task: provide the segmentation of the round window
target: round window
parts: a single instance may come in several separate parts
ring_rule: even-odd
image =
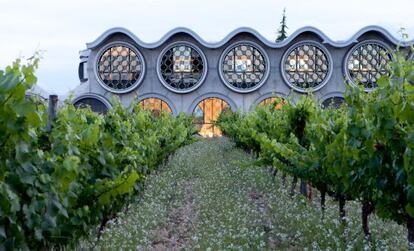
[[[130,91],[136,87],[142,80],[144,73],[144,69],[145,67],[142,55],[136,49],[129,45],[124,43],[115,43],[109,45],[103,49],[101,53],[98,53],[97,73],[99,81],[104,88],[115,93],[125,93]]]
[[[244,42],[229,46],[222,55],[219,67],[221,77],[223,81],[228,87],[234,91],[244,93],[253,91],[259,88],[265,81],[268,75],[268,60],[267,56],[264,52],[258,45],[249,42]]]
[[[161,81],[165,87],[172,91],[179,93],[187,93],[192,91],[199,87],[205,78],[207,70],[207,64],[205,56],[202,53],[200,49],[191,44],[184,42],[179,42],[171,45],[164,49],[158,61],[158,74]]]
[[[381,76],[389,74],[387,68],[389,63],[392,59],[390,52],[390,50],[387,45],[379,41],[365,41],[353,47],[347,55],[345,65],[346,69],[345,70],[347,77],[352,84],[359,84],[364,86],[365,90],[371,90],[377,86],[377,81]]]
[[[287,84],[297,91],[302,92],[306,92],[310,90],[315,91],[319,90],[325,85],[329,78],[332,70],[332,61],[328,52],[322,45],[312,41],[305,41],[294,45],[288,49],[283,58],[281,66],[282,68],[282,75]]]

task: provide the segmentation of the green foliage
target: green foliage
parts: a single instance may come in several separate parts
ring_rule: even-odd
[[[260,152],[259,162],[273,166],[295,177],[308,181],[322,192],[343,200],[358,200],[375,206],[375,212],[381,217],[391,219],[399,223],[405,223],[409,228],[414,226],[414,102],[414,76],[414,63],[397,53],[395,61],[390,64],[390,75],[382,77],[378,82],[378,88],[367,94],[360,87],[349,86],[345,95],[345,104],[336,110],[331,107],[324,109],[309,97],[304,97],[294,104],[288,101],[280,110],[268,108],[259,108],[254,112],[243,116],[228,114],[219,119],[218,126],[238,142],[245,148]],[[414,229],[411,228],[409,238],[409,242],[414,242]]]
[[[287,30],[288,28],[286,22],[286,8],[284,8],[283,13],[282,19],[280,23],[280,27],[278,31],[278,36],[276,40],[276,42],[280,42],[286,39],[287,37]]]
[[[132,196],[141,190],[146,175],[157,167],[165,158],[179,147],[192,141],[195,130],[189,117],[181,115],[176,118],[164,113],[156,118],[148,111],[141,110],[136,105],[133,113],[116,99],[112,100],[113,108],[105,116],[94,113],[89,109],[76,109],[68,102],[58,111],[51,133],[46,131],[47,116],[45,105],[25,97],[25,92],[37,81],[33,71],[37,68],[38,60],[35,56],[26,66],[18,60],[11,66],[0,72],[0,219],[0,250],[25,249],[41,249],[76,244],[79,238],[87,234],[99,224],[102,226],[129,202]]]

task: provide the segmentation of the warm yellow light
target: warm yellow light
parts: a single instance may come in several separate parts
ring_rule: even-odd
[[[220,114],[223,110],[228,108],[228,104],[224,101],[218,98],[209,98],[200,102],[195,111],[194,110],[194,115],[199,116],[201,115],[202,121],[196,120],[199,127],[199,134],[204,137],[217,137],[222,136],[221,130],[217,127],[212,124],[216,121]]]

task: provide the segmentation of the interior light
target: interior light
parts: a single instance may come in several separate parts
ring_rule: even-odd
[[[248,57],[244,55],[242,56],[238,56],[235,60],[235,67],[236,72],[244,72],[248,70],[252,65],[252,64],[251,60],[247,58]]]

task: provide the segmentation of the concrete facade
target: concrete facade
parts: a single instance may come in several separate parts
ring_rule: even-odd
[[[407,46],[413,43],[402,43],[381,27],[371,26],[362,29],[347,41],[333,41],[317,29],[310,27],[303,28],[295,32],[282,42],[276,43],[269,41],[254,30],[247,28],[240,28],[234,31],[218,43],[210,43],[205,41],[192,31],[184,28],[174,29],[157,42],[153,43],[144,43],[131,32],[122,28],[114,28],[107,31],[94,41],[87,44],[87,49],[80,52],[79,76],[81,83],[74,91],[75,102],[82,101],[83,97],[91,98],[95,97],[110,108],[110,101],[112,96],[117,96],[125,106],[129,106],[135,99],[140,100],[152,97],[159,98],[169,105],[174,115],[183,112],[191,115],[198,103],[206,98],[215,97],[225,100],[230,106],[232,110],[238,110],[244,112],[250,111],[259,103],[266,98],[277,96],[284,98],[290,96],[295,100],[301,95],[308,95],[291,87],[283,76],[284,55],[290,47],[303,41],[309,41],[325,49],[330,66],[330,71],[324,85],[319,89],[313,92],[313,96],[321,102],[332,97],[342,97],[347,85],[346,70],[346,56],[355,45],[369,40],[376,41],[390,49],[396,48],[397,45]],[[188,93],[177,93],[165,87],[157,74],[157,63],[162,51],[170,45],[179,42],[185,42],[193,45],[200,49],[205,56],[207,68],[205,78],[198,88]],[[242,93],[230,88],[224,83],[219,70],[220,60],[224,51],[230,46],[241,42],[252,42],[262,48],[267,59],[268,76],[260,87],[252,91]],[[141,81],[137,86],[125,93],[116,93],[103,87],[96,72],[100,53],[109,44],[118,42],[129,45],[141,52],[145,68]]]

